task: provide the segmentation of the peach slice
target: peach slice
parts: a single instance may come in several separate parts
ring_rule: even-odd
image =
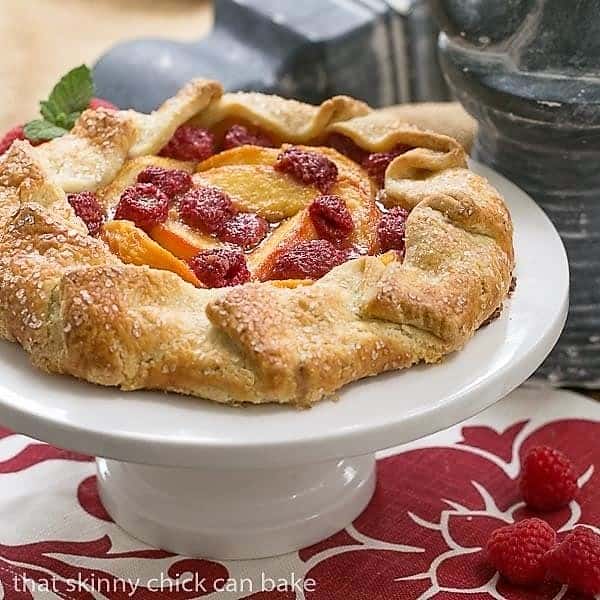
[[[273,166],[277,160],[277,158],[281,151],[279,148],[268,148],[253,146],[242,146],[221,152],[199,163],[196,170],[202,172],[215,168],[231,165],[239,165],[243,164],[250,165],[266,165]]]
[[[310,203],[320,192],[313,186],[302,184],[291,177],[274,169],[280,149],[251,146],[241,146],[218,154],[200,163],[193,178],[196,184],[217,187],[228,193],[239,210],[246,212],[254,212],[271,222],[275,222],[293,216]]]
[[[195,231],[188,226],[180,222],[170,219],[166,223],[157,225],[149,232],[152,239],[180,259],[188,260],[197,254],[202,250],[218,247],[224,245],[216,239],[208,235]]]
[[[320,192],[312,186],[305,185],[296,181],[287,175],[277,171],[271,166],[255,164],[243,164],[241,165],[226,165],[198,173],[193,176],[194,183],[199,185],[214,186],[228,193],[236,207],[243,212],[254,212],[272,223],[293,216],[310,203]]]
[[[348,241],[359,249],[367,253],[372,254],[376,250],[377,244],[377,238],[376,231],[380,216],[379,210],[370,196],[361,191],[353,181],[348,179],[340,179],[334,187],[334,192],[344,200],[351,214],[354,225],[354,229]]]
[[[307,209],[303,209],[300,213],[281,223],[263,243],[248,256],[247,262],[254,279],[265,281],[269,279],[275,262],[280,253],[302,241],[316,239],[317,235]]]
[[[115,254],[125,263],[139,265],[144,265],[163,270],[167,270],[177,274],[186,281],[198,287],[203,286],[185,262],[179,259],[150,238],[144,231],[137,227],[133,222],[124,220],[114,220],[104,224],[101,236],[111,250]]]

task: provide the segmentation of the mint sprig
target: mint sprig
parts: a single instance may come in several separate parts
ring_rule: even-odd
[[[57,126],[50,122],[42,119],[38,119],[28,122],[24,127],[24,133],[26,138],[31,141],[44,141],[60,137],[69,132],[68,129],[58,126]]]
[[[88,106],[94,92],[94,86],[91,71],[86,65],[80,65],[65,74],[54,87],[47,100],[40,101],[40,111],[43,119],[38,119],[28,122],[24,128],[25,136],[32,141],[37,141],[53,139],[68,133],[82,113]]]

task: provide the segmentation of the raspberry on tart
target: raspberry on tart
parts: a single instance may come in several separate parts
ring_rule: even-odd
[[[224,222],[218,231],[218,237],[221,241],[226,242],[248,249],[258,245],[267,235],[269,231],[269,223],[261,217],[253,213],[239,213]]]
[[[245,257],[241,252],[230,249],[220,248],[222,249],[206,250],[202,251],[192,258],[189,262],[190,267],[198,279],[208,287],[214,288],[227,287],[243,284],[250,280],[250,273],[248,270]]]
[[[215,140],[213,134],[206,130],[188,125],[182,125],[177,129],[172,137],[160,152],[160,156],[183,161],[201,161],[206,159],[214,153],[215,147]]]
[[[25,134],[23,125],[18,125],[13,127],[5,133],[0,139],[0,155],[4,154],[11,146],[15,140],[25,140]]]
[[[292,147],[283,151],[278,157],[275,167],[278,170],[289,174],[300,182],[307,184],[313,184],[324,194],[328,193],[338,177],[338,169],[336,164],[326,156],[320,153],[306,150],[296,147]]]
[[[225,133],[223,139],[223,149],[226,150],[245,145],[250,145],[266,147],[271,147],[274,145],[272,139],[267,135],[260,131],[253,132],[243,125],[237,124],[233,124]]]
[[[96,196],[93,192],[81,192],[76,194],[68,194],[67,200],[74,210],[76,215],[82,219],[88,228],[90,235],[95,236],[100,232],[103,223],[105,219],[105,214]]]
[[[228,194],[215,187],[196,187],[187,192],[179,201],[179,214],[182,221],[191,227],[206,233],[217,233],[226,221],[232,218],[237,212]]]
[[[326,274],[334,268],[347,260],[347,252],[335,246],[327,240],[319,239],[301,242],[281,252],[276,258],[270,275],[271,279],[318,279]]]
[[[319,236],[330,241],[340,241],[346,239],[352,232],[354,228],[352,217],[343,199],[336,195],[318,196],[309,207],[309,213],[315,228]]]
[[[117,106],[107,100],[101,98],[93,97],[89,103],[89,108],[93,110],[97,110],[98,108],[102,108],[108,110],[116,111],[119,110]]]
[[[382,215],[377,228],[377,234],[381,252],[385,252],[389,250],[396,250],[400,255],[404,255],[405,245],[405,235],[406,221],[408,217],[408,211],[400,207],[394,207]]]
[[[383,187],[384,182],[385,172],[390,163],[397,157],[411,149],[409,145],[399,144],[389,151],[372,153],[363,158],[362,165],[365,169],[371,178],[375,180],[380,187]]]
[[[139,183],[134,186],[128,187],[123,193],[116,208],[114,218],[132,221],[141,229],[148,230],[159,223],[163,223],[167,219],[169,207],[169,199],[159,188],[150,183]]]
[[[168,169],[158,166],[149,166],[138,174],[137,179],[138,183],[150,183],[156,186],[168,196],[171,201],[182,194],[188,191],[192,186],[192,180],[191,176],[187,171],[176,169]]]

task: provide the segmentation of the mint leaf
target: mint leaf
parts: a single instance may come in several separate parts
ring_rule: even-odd
[[[81,110],[67,114],[61,111],[56,113],[56,107],[47,101],[40,102],[42,116],[48,121],[60,127],[70,130],[74,125],[81,114]]]
[[[94,88],[91,71],[85,64],[73,69],[63,76],[54,87],[47,100],[40,101],[40,111],[43,119],[34,120],[26,124],[24,129],[26,137],[32,141],[47,140],[62,136],[71,129],[81,114],[88,106],[93,94]]]
[[[43,117],[48,121],[52,122],[56,122],[58,116],[58,112],[55,113],[55,105],[47,101],[40,101],[40,112]]]
[[[81,112],[87,108],[93,95],[94,88],[91,71],[85,64],[71,70],[56,84],[47,100],[40,102],[40,111],[45,120],[61,128],[71,129]]]
[[[28,122],[24,127],[24,133],[26,138],[31,141],[43,141],[52,139],[63,136],[64,134],[68,133],[68,129],[57,126],[50,122],[42,119],[39,119]]]

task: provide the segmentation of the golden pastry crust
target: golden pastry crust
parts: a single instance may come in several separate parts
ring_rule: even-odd
[[[461,348],[507,297],[513,268],[512,223],[502,198],[484,179],[468,171],[464,149],[454,139],[399,122],[384,111],[372,111],[362,103],[347,97],[333,98],[316,107],[263,94],[223,94],[218,82],[194,81],[151,116],[132,112],[85,111],[70,134],[34,149],[26,142],[16,142],[0,162],[0,336],[23,345],[36,365],[50,372],[69,374],[96,383],[130,389],[170,390],[232,404],[274,402],[308,406],[356,379],[424,362],[433,363]],[[98,190],[105,207],[112,206],[122,190],[170,138],[177,127],[188,121],[211,127],[232,119],[260,127],[282,143],[320,144],[332,133],[344,135],[369,152],[386,152],[400,143],[414,148],[395,158],[386,170],[382,203],[411,210],[406,227],[406,253],[403,262],[389,254],[351,259],[310,285],[268,281],[218,289],[199,289],[172,272],[122,262],[102,239],[90,237],[66,200],[65,191]]]
[[[210,128],[233,117],[237,122],[242,121],[258,126],[273,135],[276,140],[295,144],[312,142],[322,136],[332,124],[370,113],[370,108],[364,103],[346,96],[335,96],[325,101],[318,107],[294,100],[284,99],[278,96],[244,92],[226,93],[205,110],[197,115],[192,121],[197,126]]]
[[[389,116],[402,123],[408,123],[424,130],[432,130],[455,139],[460,142],[467,152],[471,150],[477,130],[477,122],[462,107],[458,102],[424,102],[420,103],[412,103],[393,106],[380,109],[377,111]]]

